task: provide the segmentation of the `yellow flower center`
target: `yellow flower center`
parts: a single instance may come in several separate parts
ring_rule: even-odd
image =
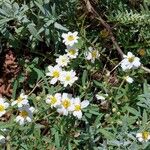
[[[144,56],[146,53],[145,49],[141,49],[138,51],[139,55]]]
[[[17,103],[20,103],[23,99],[23,98],[19,96],[17,100]]]
[[[76,53],[76,50],[74,49],[70,49],[69,52],[72,56],[73,55]]]
[[[28,116],[28,112],[24,110],[22,111],[21,111],[19,115],[24,118],[26,118]]]
[[[96,58],[97,56],[97,52],[98,51],[94,50],[90,53],[92,54],[92,58]]]
[[[58,78],[60,74],[59,73],[58,71],[54,71],[53,73],[53,77]]]
[[[100,34],[102,38],[105,38],[109,36],[109,31],[108,31],[105,29],[101,31]]]
[[[149,135],[149,132],[148,132],[144,131],[146,132],[142,132],[142,138],[145,140],[147,140]]]
[[[63,100],[62,104],[64,108],[68,108],[71,104],[71,103],[69,99],[64,99],[66,100]]]
[[[81,110],[81,106],[79,105],[75,105],[75,111],[80,111]]]
[[[51,98],[50,96],[51,102],[51,104],[55,104],[57,101],[57,100],[53,95]]]
[[[6,108],[2,105],[0,105],[0,112],[4,111],[5,109]]]
[[[136,58],[133,56],[134,57],[129,57],[128,60],[131,64],[134,60]]]
[[[73,41],[74,40],[74,36],[73,35],[69,35],[68,37],[68,41]]]
[[[70,75],[66,76],[66,81],[70,81],[71,79]]]

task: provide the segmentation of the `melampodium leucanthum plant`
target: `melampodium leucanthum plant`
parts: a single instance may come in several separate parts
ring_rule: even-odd
[[[79,76],[76,72],[76,70],[72,70],[75,68],[68,69],[68,67],[72,61],[73,60],[78,58],[78,56],[81,52],[79,48],[77,46],[79,38],[80,39],[78,35],[78,32],[67,32],[69,33],[64,33],[62,34],[63,42],[66,46],[66,49],[64,50],[65,54],[59,55],[57,59],[56,57],[55,64],[56,65],[51,65],[47,66],[47,70],[45,74],[48,80],[50,85],[54,86],[58,84],[59,84],[65,89],[66,89],[73,86],[78,79],[79,81]],[[83,113],[83,109],[89,106],[90,105],[89,100],[82,100],[82,98],[80,98],[80,95],[76,96],[68,92],[57,92],[53,94],[48,93],[47,95],[46,95],[44,103],[45,103],[52,109],[58,113],[58,115],[66,117],[74,116],[74,120],[75,119],[81,120],[84,114]],[[11,109],[16,109],[17,111],[16,118],[13,120],[18,124],[24,126],[30,123],[32,123],[34,117],[38,111],[38,109],[36,109],[32,106],[33,104],[29,102],[29,96],[24,93],[21,93],[19,97],[11,103]],[[128,52],[127,55],[123,55],[123,60],[120,62],[122,70],[126,72],[127,74],[124,78],[124,80],[128,82],[129,84],[133,83],[134,80],[130,77],[129,70],[131,70],[139,68],[141,64],[140,59],[134,55],[130,52]],[[94,64],[96,60],[100,57],[100,54],[98,50],[97,50],[93,47],[89,47],[87,52],[84,53],[84,59]],[[100,91],[95,94],[95,96],[102,106],[104,104],[108,101],[109,94],[101,91]],[[144,130],[141,132],[137,133],[135,137],[140,141],[140,142],[145,141],[147,142],[150,138],[150,133]],[[8,108],[9,108],[9,104],[4,98],[0,98],[0,117],[6,113]],[[0,141],[3,145],[7,141],[5,136],[4,135],[0,135]],[[117,111],[115,110],[117,109],[113,108],[113,112]]]

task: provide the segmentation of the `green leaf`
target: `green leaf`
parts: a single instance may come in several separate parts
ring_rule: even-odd
[[[19,83],[17,79],[16,79],[14,83],[13,88],[12,98],[15,99],[16,98],[16,94],[17,88]]]
[[[143,86],[144,90],[144,94],[148,94],[150,91],[149,84],[148,86],[147,81],[145,81]]]
[[[82,86],[85,86],[86,81],[87,77],[87,71],[85,69],[82,76]]]
[[[114,140],[112,139],[114,139],[114,135],[110,132],[106,130],[101,128],[100,130],[99,128],[99,132],[103,134],[106,139]]]
[[[140,112],[135,109],[131,107],[127,106],[127,108],[126,108],[128,112],[129,112],[135,115],[136,116],[140,116]]]
[[[41,41],[43,41],[41,37],[38,33],[38,32],[34,26],[36,25],[32,24],[29,24],[27,27],[29,31],[31,34],[32,35],[37,39]]]
[[[47,86],[47,87],[49,90],[50,92],[50,88],[47,80],[44,73],[39,69],[37,68],[33,68],[33,69],[38,75],[38,79],[37,80],[39,80],[41,78],[43,78],[44,81]]]
[[[34,2],[39,9],[40,9],[43,14],[47,13],[46,12],[43,6],[42,5],[42,4],[37,3],[39,2],[34,1]]]
[[[147,114],[145,109],[144,109],[142,121],[143,127],[147,122]]]
[[[60,30],[67,31],[68,31],[68,29],[60,24],[56,22],[55,21],[54,26],[56,28]]]
[[[0,20],[0,25],[2,25],[12,20],[12,18],[5,18]]]
[[[56,130],[55,135],[55,145],[58,149],[60,146],[60,141],[59,134]]]
[[[103,84],[95,80],[93,81],[94,83],[97,87],[101,87],[102,89],[103,85]]]
[[[9,16],[4,10],[0,8],[0,15]]]

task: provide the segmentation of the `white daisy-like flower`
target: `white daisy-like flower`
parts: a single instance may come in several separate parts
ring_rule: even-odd
[[[56,60],[56,64],[57,62],[58,66],[63,67],[67,66],[70,61],[68,56],[66,55],[68,54],[63,54],[65,55],[60,55]]]
[[[140,60],[137,56],[136,58],[135,55],[134,55],[130,52],[128,52],[127,55],[122,56],[125,58],[121,61],[121,66],[124,72],[125,71],[129,69],[135,69],[139,67],[140,67],[141,63],[140,64]]]
[[[6,102],[4,98],[0,98],[0,117],[6,113],[6,109],[9,107],[9,103]]]
[[[49,72],[45,74],[48,76],[52,77],[51,82],[50,80],[50,84],[54,85],[59,79],[60,75],[62,71],[62,68],[60,66],[56,65],[54,67],[50,65],[49,67],[48,65],[48,70]]]
[[[4,136],[2,135],[0,135],[0,144],[4,144],[6,140]]]
[[[150,141],[150,133],[146,131],[139,133],[136,134],[136,139],[137,137],[138,141],[143,142],[145,141],[146,143],[149,139]]]
[[[33,107],[28,106],[30,105],[26,105],[24,106],[19,108],[19,115],[16,117],[15,121],[19,123],[21,125],[23,125],[27,123],[27,122],[31,122],[33,117],[33,113],[35,110],[35,108]]]
[[[70,113],[69,112],[73,111],[74,107],[73,106],[73,100],[72,95],[67,93],[64,93],[62,94],[61,105],[57,110],[58,113],[66,116]]]
[[[85,54],[85,59],[90,60],[91,60],[91,61],[93,64],[98,57],[99,59],[100,54],[99,54],[98,50],[96,50],[91,47],[88,48],[89,51],[86,53]]]
[[[68,46],[66,50],[64,51],[66,51],[68,56],[72,59],[77,58],[78,54],[78,49],[77,48]]]
[[[51,108],[55,107],[56,108],[60,106],[61,104],[61,94],[60,93],[56,93],[53,97],[53,95],[49,95],[49,93],[46,98],[46,103],[51,105]]]
[[[73,46],[74,44],[78,42],[78,38],[80,38],[76,35],[78,35],[78,32],[73,32],[75,33],[69,32],[67,33],[63,33],[62,35],[63,39],[63,43],[65,43],[65,45],[69,46]]]
[[[128,83],[133,83],[134,80],[132,80],[134,79],[128,76],[126,76],[125,79]]]
[[[81,102],[80,98],[78,97],[76,98],[74,98],[73,103],[74,101],[74,105],[73,116],[77,117],[79,119],[83,118],[82,117],[82,109],[87,107],[89,105],[89,101],[87,100],[85,100]]]
[[[78,78],[76,75],[75,71],[71,70],[72,71],[63,71],[60,77],[61,84],[65,85],[63,86],[66,87],[68,85],[72,86],[73,84]]]
[[[18,98],[16,98],[18,99],[14,101],[10,104],[13,106],[17,104],[18,107],[23,107],[24,105],[28,105],[29,101],[28,103],[28,95],[26,95],[23,93],[22,92]]]

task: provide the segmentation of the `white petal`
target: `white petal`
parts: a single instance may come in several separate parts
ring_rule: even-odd
[[[18,107],[22,107],[23,106],[22,103],[18,103]]]
[[[30,117],[26,117],[26,119],[29,123],[30,122],[32,121]]]
[[[81,108],[84,108],[88,106],[89,105],[89,101],[87,100],[85,100],[81,102]]]
[[[127,55],[129,57],[133,57],[134,55],[130,52],[128,52]]]
[[[26,99],[24,99],[24,101],[23,99],[21,103],[25,105],[28,104],[28,100]]]
[[[96,98],[99,100],[105,100],[105,97],[98,94],[96,94]]]
[[[35,109],[34,107],[30,107],[29,109],[32,113],[36,110]]]
[[[75,109],[74,105],[71,105],[70,108],[69,106],[67,110],[69,111],[73,111]]]
[[[5,102],[4,104],[5,108],[8,108],[9,107],[9,103]]]
[[[54,85],[57,81],[58,79],[57,78],[53,78],[50,82],[50,84]]]
[[[140,137],[140,138],[137,139],[141,142],[145,140],[144,139]]]
[[[79,35],[78,34],[78,32],[76,31],[72,34],[75,36]]]
[[[24,125],[25,121],[23,119],[19,121],[20,126],[21,125]]]
[[[62,36],[64,38],[68,37],[67,36],[67,34],[63,33]]]
[[[15,106],[13,105],[17,104],[17,101],[13,101],[11,104],[11,106]]]
[[[149,134],[147,139],[150,140],[150,136]]]
[[[0,103],[4,103],[5,101],[5,99],[1,98],[0,99]]]
[[[74,111],[73,114],[75,116],[79,119],[83,118],[82,117],[82,112],[80,111]]]
[[[23,119],[22,118],[21,116],[17,116],[15,120],[17,122],[18,122]]]
[[[137,138],[142,137],[142,133],[137,133],[136,136]]]
[[[74,104],[77,104],[75,105],[80,104],[80,98],[78,97],[73,99]]]
[[[52,72],[53,70],[53,66],[49,65],[51,66],[48,66],[48,71]]]
[[[47,75],[45,76],[51,76],[53,75],[49,72],[45,74]]]

